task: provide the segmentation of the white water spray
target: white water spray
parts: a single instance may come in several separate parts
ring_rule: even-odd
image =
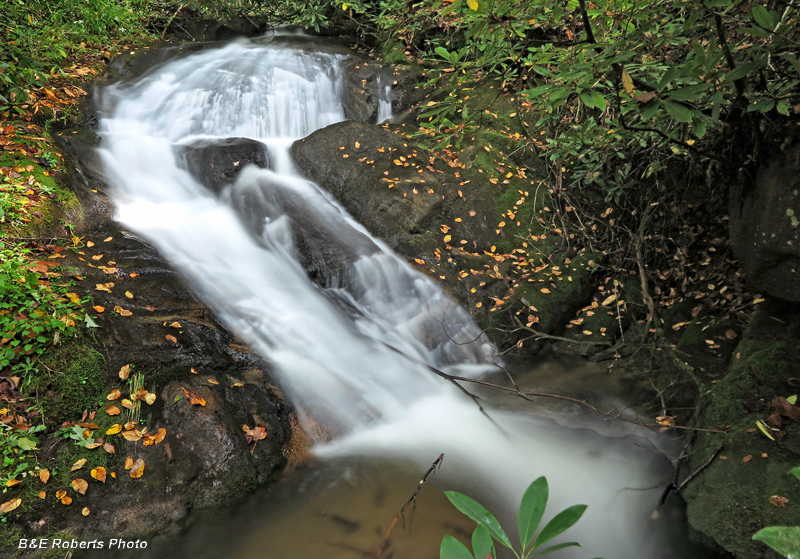
[[[317,419],[331,422],[343,436],[338,441],[318,450],[319,455],[374,454],[413,460],[425,467],[443,451],[447,464],[437,479],[461,487],[484,487],[506,511],[514,507],[528,483],[545,474],[552,485],[549,516],[569,505],[586,502],[590,509],[568,537],[580,541],[587,553],[565,550],[552,557],[604,556],[608,559],[669,558],[646,525],[660,495],[661,474],[653,474],[654,453],[650,442],[561,427],[552,421],[494,411],[490,421],[450,384],[433,375],[424,364],[467,376],[480,374],[490,368],[493,350],[468,315],[426,277],[414,271],[356,223],[315,186],[297,176],[287,152],[291,141],[343,119],[341,55],[308,52],[267,44],[241,41],[172,61],[134,83],[106,89],[114,114],[102,121],[103,150],[118,210],[117,219],[149,240],[187,277],[227,326],[275,365],[276,373],[294,401]],[[248,169],[219,198],[201,185],[176,161],[174,146],[196,140],[242,136],[264,142],[270,152],[273,170]],[[300,210],[353,258],[339,267],[324,286],[312,284],[299,261],[296,239]],[[241,209],[255,199],[265,213],[254,228],[243,221]],[[478,339],[464,346],[452,341]]]

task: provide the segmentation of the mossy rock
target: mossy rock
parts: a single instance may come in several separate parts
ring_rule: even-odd
[[[800,508],[791,504],[800,502],[800,482],[788,472],[800,464],[800,428],[796,422],[784,417],[781,429],[783,436],[778,443],[769,439],[755,426],[758,420],[769,426],[770,402],[779,395],[786,398],[797,393],[797,387],[793,384],[800,358],[800,313],[795,306],[776,301],[769,301],[759,306],[735,351],[725,376],[711,386],[701,427],[715,429],[727,427],[727,434],[723,435],[704,432],[698,434],[691,461],[693,469],[705,463],[718,446],[724,444],[721,454],[684,490],[688,519],[699,540],[714,541],[740,559],[762,559],[776,556],[763,544],[752,541],[752,535],[761,528],[772,525],[800,525]],[[784,509],[770,502],[772,495],[789,498],[789,505]]]

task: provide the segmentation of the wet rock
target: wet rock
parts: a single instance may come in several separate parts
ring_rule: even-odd
[[[391,157],[401,157],[399,150],[410,153],[415,149],[398,136],[378,127],[355,122],[344,122],[329,126],[292,145],[291,153],[301,172],[333,194],[358,221],[366,226],[368,230],[394,247],[408,247],[412,237],[429,229],[442,205],[442,194],[435,194],[441,185],[435,174],[425,169],[395,164]],[[409,190],[405,197],[398,194],[402,190]],[[392,191],[395,184],[404,186]]]
[[[772,295],[789,301],[800,302],[800,143],[774,158],[760,169],[754,183],[746,191],[740,186],[732,190],[730,208],[730,231],[731,245],[746,275],[748,287],[753,291]]]
[[[419,102],[424,94],[418,87],[420,76],[419,72],[410,67],[395,65],[387,65],[357,56],[350,56],[343,64],[345,79],[344,102],[346,116],[350,120],[371,124],[377,123],[379,116],[379,108],[381,101],[389,103],[392,115],[397,115],[404,112],[411,106]]]
[[[179,164],[202,184],[214,192],[219,193],[226,185],[233,184],[243,168],[249,164],[255,165],[262,168],[269,168],[270,162],[268,153],[264,145],[260,142],[246,138],[227,138],[218,140],[201,140],[185,145],[178,145],[174,148]]]

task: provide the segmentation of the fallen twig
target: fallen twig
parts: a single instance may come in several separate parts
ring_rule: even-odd
[[[443,452],[432,464],[423,476],[413,494],[406,502],[397,514],[391,523],[382,542],[377,547],[370,551],[367,557],[370,559],[380,559],[386,549],[393,530],[399,519],[403,519],[403,525],[405,528],[405,523],[404,512],[416,499],[422,487],[428,476],[436,470],[438,465],[440,468],[444,456]]]

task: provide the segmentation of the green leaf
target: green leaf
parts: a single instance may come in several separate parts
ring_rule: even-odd
[[[537,537],[534,543],[534,548],[537,548],[543,544],[551,540],[565,531],[576,523],[581,517],[587,508],[587,505],[574,505],[557,514],[542,530]]]
[[[565,543],[557,544],[543,549],[543,550],[535,552],[533,556],[539,556],[568,547],[581,547],[578,542],[567,542]]]
[[[760,5],[757,5],[752,7],[752,14],[753,18],[758,25],[768,30],[772,31],[773,27],[773,19],[771,14],[765,7]]]
[[[496,553],[492,538],[487,528],[482,525],[478,525],[474,531],[472,537],[472,546],[475,557],[479,559],[483,559],[490,555],[495,558]]]
[[[24,451],[36,450],[36,442],[26,437],[20,437],[16,442],[17,446]]]
[[[692,114],[690,110],[682,104],[673,101],[661,100],[661,104],[669,115],[671,117],[678,122],[687,123],[691,122],[692,118]]]
[[[99,328],[100,326],[87,314],[84,319],[85,324],[87,328]]]
[[[445,59],[449,62],[450,60],[450,53],[445,48],[441,47],[435,47],[435,52],[440,56]]]
[[[594,106],[602,111],[606,109],[607,104],[604,96],[600,93],[598,91],[592,90],[590,93]]]
[[[789,472],[799,479],[800,479],[800,467],[795,467]]]
[[[770,111],[775,105],[774,99],[762,99],[750,104],[749,104],[747,108],[747,112],[752,112],[757,111],[766,113]]]
[[[743,78],[751,72],[764,64],[764,60],[756,60],[742,64],[733,70],[727,73],[724,77],[725,80],[732,81]]]
[[[485,526],[493,537],[502,544],[507,547],[512,548],[511,542],[495,517],[490,512],[477,502],[469,497],[458,492],[448,490],[445,494],[454,506],[460,511],[479,524]]]
[[[696,118],[698,117],[693,117],[692,122],[692,130],[696,137],[700,139],[704,137],[707,131],[706,126],[702,119]]]
[[[751,539],[763,542],[779,553],[787,557],[800,555],[800,527],[772,526],[758,531]]]
[[[789,404],[794,405],[796,404],[797,400],[797,395],[794,395],[787,397],[786,400]],[[780,108],[779,111],[780,113]]]
[[[579,93],[579,98],[581,102],[585,105],[590,108],[595,108],[594,101],[589,91],[584,91]]]
[[[549,492],[548,484],[545,477],[539,477],[528,487],[522,498],[519,510],[518,521],[520,540],[523,550],[527,548],[532,540],[535,533],[538,528],[545,510]]]
[[[731,5],[731,0],[706,0],[705,3],[706,6],[711,8],[720,7],[726,7]]]
[[[703,83],[701,84],[696,84],[684,87],[668,92],[667,95],[670,99],[677,101],[695,101],[701,94],[709,89],[710,84]]]
[[[474,559],[468,548],[463,544],[452,536],[450,535],[445,535],[440,546],[440,559]]]

